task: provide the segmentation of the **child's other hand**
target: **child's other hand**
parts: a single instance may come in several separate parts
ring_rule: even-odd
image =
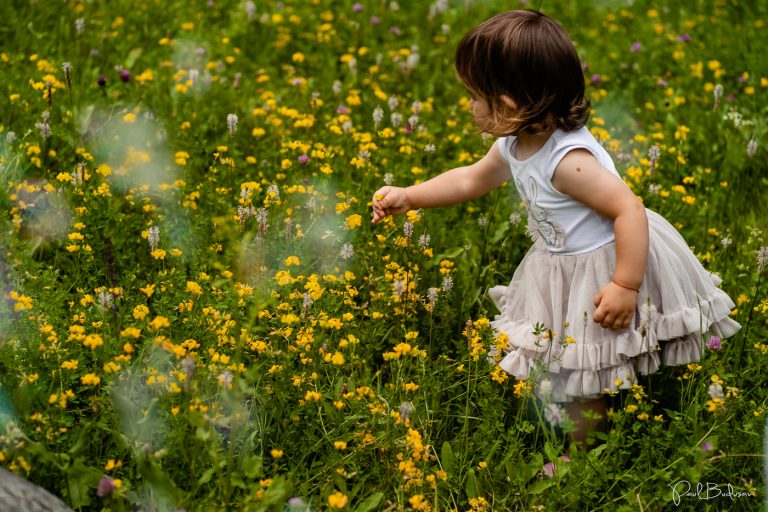
[[[412,208],[405,188],[388,186],[381,188],[374,193],[372,202],[373,212],[372,223],[376,223],[388,215],[405,213]]]
[[[619,286],[612,282],[610,282],[601,289],[594,299],[594,305],[598,308],[593,316],[593,321],[605,328],[610,328],[616,330],[627,327],[634,316],[637,305],[637,292]]]

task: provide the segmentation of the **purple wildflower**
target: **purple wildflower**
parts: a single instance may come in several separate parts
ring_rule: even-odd
[[[307,154],[303,154],[299,156],[297,160],[299,164],[306,164],[309,162],[310,158]]]
[[[706,453],[707,452],[711,451],[713,448],[713,446],[711,442],[709,441],[704,441],[701,446],[701,450]]]
[[[549,462],[545,464],[542,468],[544,475],[548,477],[552,477],[555,471],[556,467],[555,462]],[[568,462],[572,459],[567,455],[562,455],[558,458],[565,462]]]
[[[721,343],[721,339],[717,336],[712,335],[706,344],[706,348],[713,350],[718,350],[718,351],[722,349]]]
[[[120,77],[121,81],[126,82],[130,81],[131,77],[131,74],[129,70],[123,69],[120,73]]]
[[[107,80],[105,76],[104,75],[100,75],[97,79],[97,84],[102,87],[106,86]]]
[[[597,73],[596,73],[592,75],[590,81],[591,85],[596,86],[601,82],[601,75]]]
[[[687,33],[683,33],[685,34],[678,35],[676,38],[677,41],[682,42],[688,42],[691,40],[691,36]]]
[[[107,476],[103,476],[99,482],[97,488],[97,495],[102,498],[110,496],[114,491],[116,487],[115,487],[113,479]]]
[[[400,29],[396,26],[392,26],[389,30],[389,32],[396,35],[400,35],[401,33]]]
[[[345,106],[344,105],[340,105],[337,109],[337,113],[340,114],[347,114],[349,113],[349,109]]]
[[[363,10],[363,6],[361,3],[357,2],[358,3],[353,4],[352,8],[353,12],[358,13],[362,11]]]
[[[630,51],[633,52],[638,52],[642,50],[642,45],[640,42],[636,41],[631,46]]]
[[[371,16],[369,23],[372,25],[378,25],[380,22],[380,18],[376,16]]]

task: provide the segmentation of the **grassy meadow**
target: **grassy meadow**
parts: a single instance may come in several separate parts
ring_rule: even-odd
[[[525,209],[510,183],[473,202],[447,208],[414,211],[371,225],[371,195],[384,184],[407,186],[482,157],[494,141],[475,129],[465,93],[452,71],[453,48],[468,29],[504,9],[539,6],[535,1],[241,0],[10,1],[0,2],[0,465],[47,489],[78,511],[548,511],[760,510],[765,501],[763,438],[768,407],[768,250],[766,118],[768,114],[768,1],[542,1],[541,10],[564,24],[581,54],[593,110],[588,126],[610,152],[627,183],[644,202],[675,225],[707,268],[721,275],[743,329],[731,339],[707,341],[700,363],[662,369],[611,396],[610,432],[592,452],[565,448],[562,430],[541,419],[546,405],[531,399],[532,386],[501,371],[487,352],[508,342],[488,324],[498,314],[486,291],[507,282],[531,243],[525,232]]]

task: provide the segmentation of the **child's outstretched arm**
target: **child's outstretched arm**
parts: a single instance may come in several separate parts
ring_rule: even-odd
[[[446,206],[457,204],[478,198],[501,185],[511,177],[511,172],[508,164],[500,154],[496,141],[484,157],[472,165],[451,169],[425,182],[405,188],[388,186],[382,187],[374,193],[372,202],[373,210],[372,222],[376,223],[388,215],[403,213],[412,209]]]
[[[588,150],[576,149],[567,153],[557,166],[551,182],[559,191],[585,204],[605,216],[614,219],[614,227],[616,250],[616,264],[612,281],[604,285],[593,301],[597,309],[592,319],[606,328],[619,329],[628,326],[634,315],[637,302],[637,292],[643,281],[648,253],[648,223],[644,206],[624,182],[604,168]]]

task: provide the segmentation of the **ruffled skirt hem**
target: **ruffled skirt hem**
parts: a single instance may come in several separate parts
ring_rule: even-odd
[[[635,317],[627,328],[615,331],[603,328],[591,320],[595,309],[592,301],[601,288],[611,280],[615,264],[615,244],[611,243],[588,253],[575,255],[560,255],[548,253],[540,242],[534,245],[519,265],[508,286],[496,286],[487,291],[500,312],[490,324],[493,328],[506,335],[509,341],[503,351],[493,348],[487,355],[505,371],[520,379],[549,380],[552,385],[550,400],[565,402],[597,398],[605,393],[630,388],[639,373],[645,375],[656,372],[661,365],[674,366],[700,361],[704,348],[704,340],[714,334],[722,339],[732,336],[741,326],[728,316],[735,305],[728,295],[719,288],[720,278],[704,269],[679,233],[664,218],[647,209],[650,237],[648,261],[643,283],[640,289]],[[536,384],[534,391],[541,397]]]

